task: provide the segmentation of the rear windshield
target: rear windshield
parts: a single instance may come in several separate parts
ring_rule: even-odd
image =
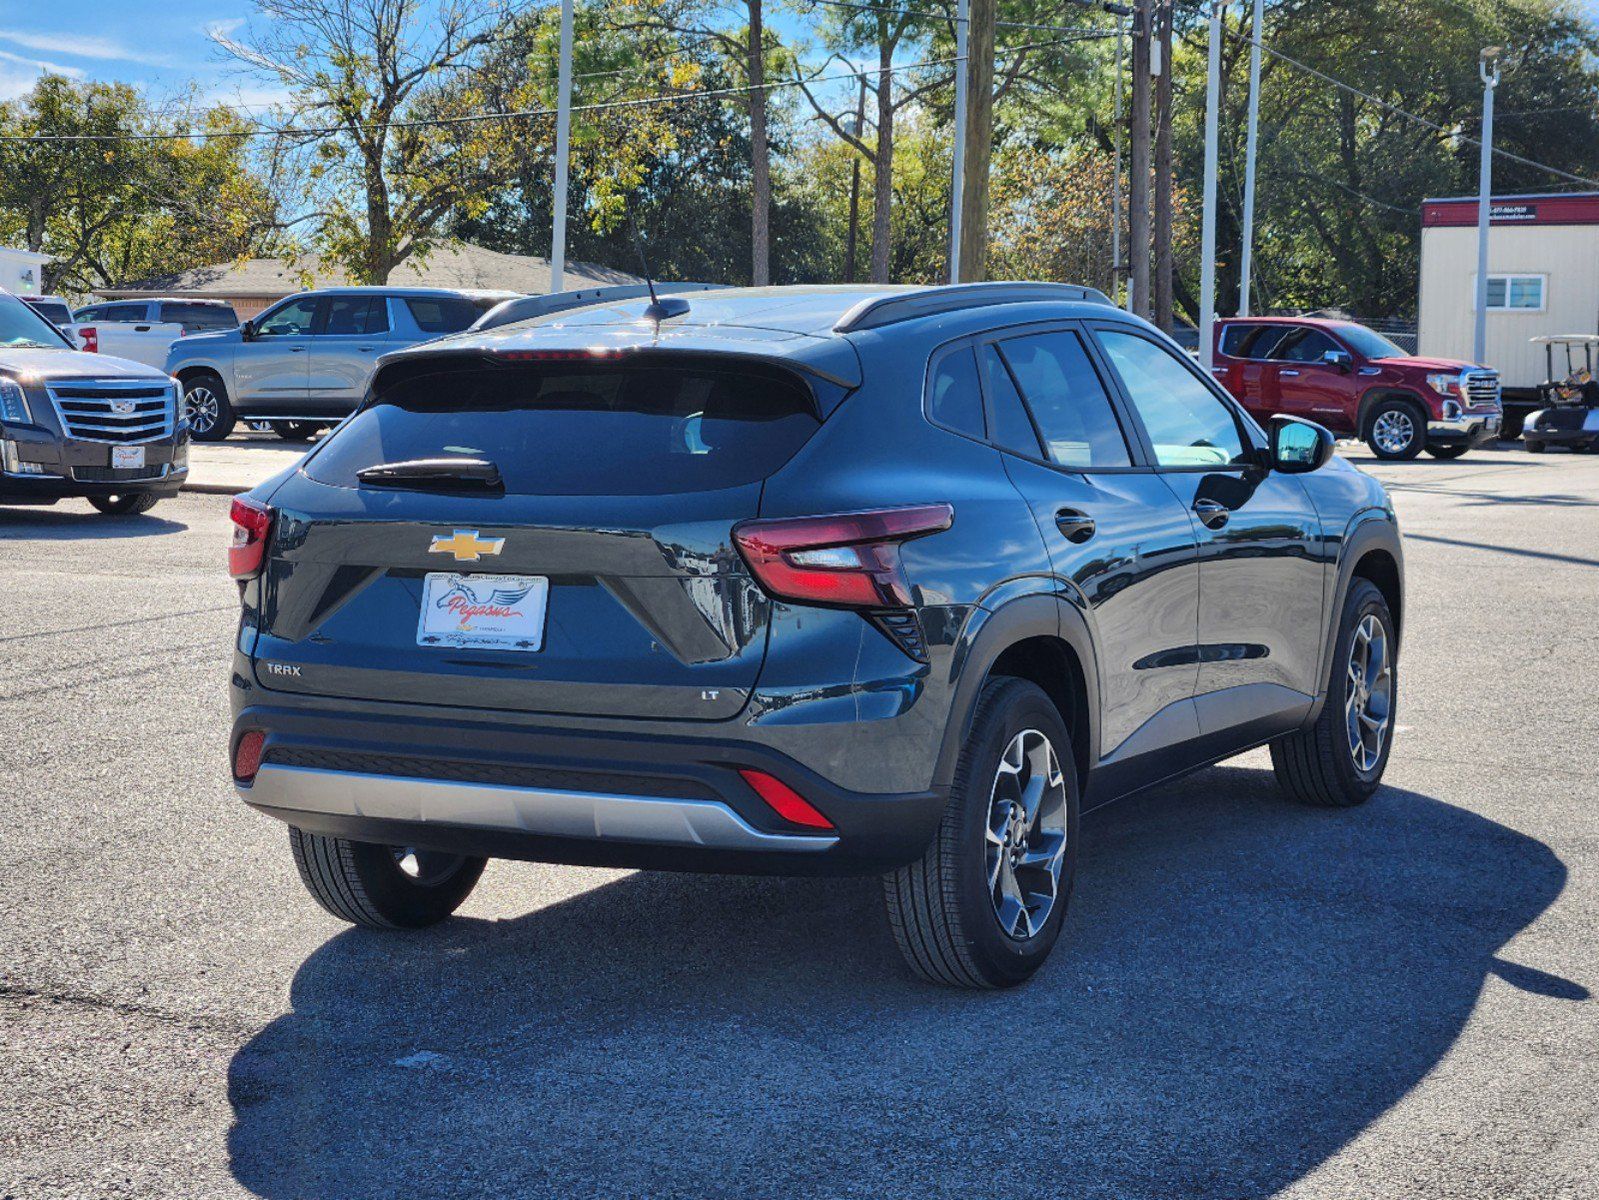
[[[764,479],[790,459],[819,426],[814,399],[797,379],[781,370],[699,362],[679,364],[519,364],[515,366],[465,366],[398,381],[341,426],[306,463],[306,474],[320,482],[345,487],[362,487],[356,475],[365,468],[411,460],[447,457],[486,458],[497,464],[507,493],[541,495],[636,495],[677,493],[733,487]]]
[[[444,334],[464,331],[485,313],[499,303],[498,299],[447,298],[407,298],[405,302],[419,329],[426,333]]]
[[[26,303],[47,320],[59,327],[72,323],[72,315],[66,304],[60,302],[29,300]]]
[[[231,306],[180,302],[166,302],[161,305],[161,321],[171,323],[179,323],[191,330],[217,330],[235,328],[238,323],[235,311]]]

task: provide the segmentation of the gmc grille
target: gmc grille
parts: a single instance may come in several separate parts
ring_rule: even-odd
[[[1462,377],[1461,390],[1469,408],[1498,407],[1501,399],[1500,379],[1497,372],[1485,370],[1465,373]]]
[[[151,441],[171,436],[175,426],[176,410],[176,393],[172,385],[158,382],[109,380],[72,383],[47,384],[47,390],[66,435],[77,440],[118,444]]]

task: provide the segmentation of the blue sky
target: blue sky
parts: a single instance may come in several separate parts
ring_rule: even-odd
[[[266,82],[229,65],[206,35],[209,27],[235,28],[254,9],[249,0],[77,0],[49,5],[40,0],[9,0],[0,6],[0,100],[27,91],[42,68],[78,77],[119,80],[147,86],[158,96],[179,93],[195,81],[205,96],[251,106],[269,104],[282,94]],[[1582,7],[1599,18],[1599,0],[1582,0]]]

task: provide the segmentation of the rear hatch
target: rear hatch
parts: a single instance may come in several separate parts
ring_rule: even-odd
[[[407,365],[408,374],[344,424],[271,499],[277,514],[262,590],[262,622],[254,647],[255,677],[265,689],[495,710],[717,720],[737,714],[756,680],[765,649],[769,605],[731,543],[731,526],[758,513],[761,486],[819,427],[816,399],[796,374],[764,364],[681,354],[643,354],[606,362],[568,353],[499,361],[458,357]]]

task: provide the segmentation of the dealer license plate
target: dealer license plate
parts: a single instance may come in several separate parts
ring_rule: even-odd
[[[136,446],[112,446],[111,451],[110,468],[115,469],[143,469],[146,465],[146,447],[140,445]]]
[[[418,645],[534,652],[542,648],[549,586],[548,577],[432,572],[425,576],[417,635]]]

